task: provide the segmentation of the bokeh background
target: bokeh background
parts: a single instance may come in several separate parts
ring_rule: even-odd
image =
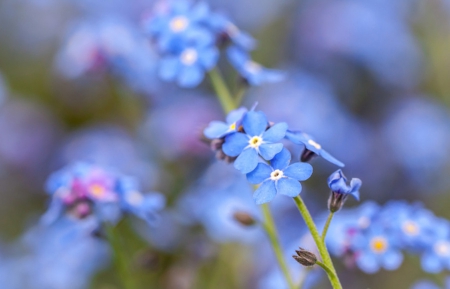
[[[137,177],[146,191],[157,190],[167,196],[168,204],[158,227],[149,229],[134,219],[123,220],[117,228],[124,237],[130,265],[141,288],[234,288],[283,289],[273,256],[260,226],[248,228],[234,221],[229,212],[239,206],[258,214],[245,179],[224,163],[216,162],[208,146],[200,140],[201,131],[212,119],[223,119],[223,114],[208,81],[193,89],[183,89],[159,80],[156,71],[158,58],[142,28],[142,19],[153,7],[155,1],[145,0],[0,0],[0,276],[18,276],[2,288],[80,289],[85,288],[102,289],[123,288],[110,260],[108,247],[98,240],[58,242],[60,231],[41,232],[34,227],[48,205],[44,182],[52,172],[74,161],[83,160],[117,168],[126,174]],[[331,153],[346,164],[345,174],[363,179],[361,201],[373,200],[381,204],[393,199],[422,202],[438,216],[450,218],[450,149],[450,3],[446,0],[252,0],[232,1],[210,0],[211,7],[226,14],[242,29],[252,34],[259,42],[253,58],[266,66],[282,70],[287,74],[283,81],[246,90],[244,105],[250,107],[257,101],[271,121],[287,121],[290,126],[312,134]],[[418,257],[407,257],[399,270],[368,275],[355,268],[346,268],[341,260],[335,260],[345,288],[407,288],[426,274],[421,271]],[[309,242],[303,223],[291,201],[279,196],[272,206],[287,256],[298,246]],[[322,160],[313,160],[315,174],[304,186],[302,194],[319,222],[323,221],[328,193],[326,178],[336,168]],[[224,74],[228,83],[234,83],[236,75],[224,67]],[[320,280],[313,288],[328,288],[327,281],[313,270]],[[292,271],[306,272],[299,264],[291,263]],[[110,58],[99,52],[101,45]],[[301,148],[293,148],[298,158]],[[357,206],[352,199],[346,206]]]

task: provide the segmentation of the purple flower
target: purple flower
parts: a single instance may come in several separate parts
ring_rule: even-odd
[[[245,133],[237,132],[226,136],[222,148],[225,154],[231,157],[238,157],[234,163],[235,168],[245,174],[254,170],[258,164],[258,154],[265,160],[270,160],[278,153],[282,150],[283,146],[281,143],[275,143],[284,137],[288,127],[286,123],[278,123],[266,130],[268,125],[267,119],[263,112],[250,111],[245,115],[242,123]]]
[[[299,181],[303,181],[307,179],[311,176],[313,169],[311,165],[307,163],[301,163],[299,162],[289,165],[291,160],[291,154],[287,149],[283,148],[281,152],[276,155],[271,161],[271,165],[270,166],[264,163],[259,163],[255,170],[247,174],[248,181],[254,184],[258,184],[262,183],[254,193],[254,198],[257,204],[261,204],[272,201],[277,193],[292,197],[296,196],[301,192],[302,187]]]

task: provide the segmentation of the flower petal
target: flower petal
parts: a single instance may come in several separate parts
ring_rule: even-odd
[[[302,187],[300,183],[296,180],[291,178],[282,178],[276,183],[277,191],[278,193],[286,195],[290,197],[294,197],[300,194]]]
[[[258,164],[258,156],[257,151],[251,148],[247,148],[242,151],[242,152],[235,161],[234,163],[234,167],[238,170],[245,174],[249,173],[255,169]]]
[[[243,122],[243,126],[246,133],[251,136],[258,136],[262,134],[266,129],[267,125],[268,124],[267,119],[264,113],[260,111],[256,112],[257,111],[249,111],[244,117]]]
[[[372,274],[378,271],[379,269],[379,264],[378,264],[376,256],[374,254],[366,252],[360,252],[360,253],[356,259],[356,262],[359,268],[363,271],[367,273]]]
[[[225,137],[225,141],[222,147],[223,152],[227,155],[231,157],[235,157],[239,155],[248,144],[249,139],[248,138],[245,134],[241,133],[235,133],[228,135]]]
[[[283,170],[284,169],[288,166],[291,160],[291,153],[285,148],[283,148],[279,153],[274,156],[270,163],[271,163],[271,166],[275,169]]]
[[[433,274],[441,272],[443,268],[441,260],[436,255],[428,253],[426,253],[422,256],[421,263],[423,270],[429,273],[433,273]]]
[[[313,170],[313,168],[310,164],[306,163],[297,162],[289,166],[283,171],[285,175],[296,180],[301,181],[307,180],[312,174]]]
[[[209,125],[205,128],[204,133],[205,136],[210,139],[220,138],[221,137],[226,133],[230,126],[225,123],[220,121],[211,121]]]
[[[230,124],[237,122],[242,119],[244,115],[247,111],[247,108],[243,107],[237,109],[232,111],[227,115],[226,120],[227,123]]]
[[[204,72],[202,68],[197,64],[192,64],[194,65],[186,66],[182,66],[179,73],[178,78],[178,84],[182,87],[187,87],[189,88],[197,86],[203,80],[204,76]]]
[[[264,182],[263,182],[259,188],[254,192],[253,197],[255,201],[258,205],[269,202],[275,198],[277,192],[276,189],[275,184],[272,180],[268,180]]]
[[[160,78],[166,81],[173,81],[176,77],[179,70],[179,62],[177,58],[175,57],[169,57],[161,59],[158,72]]]
[[[256,168],[256,169],[251,172],[247,174],[247,179],[250,183],[254,184],[258,184],[269,178],[272,171],[273,171],[271,167],[266,164],[262,163],[259,163]]]
[[[396,270],[401,264],[403,260],[403,256],[401,253],[401,252],[394,250],[390,250],[386,252],[385,252],[383,257],[382,264],[383,268],[385,268],[387,270]]]
[[[273,126],[270,128],[265,132],[264,133],[262,137],[264,141],[271,142],[276,142],[280,140],[285,137],[288,127],[287,123],[283,122],[282,123],[278,123]]]
[[[283,148],[283,144],[279,143],[274,144],[268,143],[264,144],[262,144],[259,148],[259,152],[264,159],[267,160],[272,160],[276,154],[278,154]]]
[[[330,154],[326,151],[322,149],[321,148],[318,152],[319,155],[326,160],[340,167],[344,167],[345,165],[345,164],[335,158]]]
[[[203,67],[208,71],[212,69],[217,63],[219,56],[219,51],[214,47],[210,48],[208,48],[201,51],[200,56],[199,54],[200,61]]]

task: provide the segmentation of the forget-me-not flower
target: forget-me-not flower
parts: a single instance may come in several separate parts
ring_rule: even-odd
[[[450,270],[450,223],[446,220],[438,220],[434,221],[433,240],[425,250],[422,256],[421,262],[423,270],[430,273],[438,273],[445,269]]]
[[[258,154],[265,160],[270,160],[278,153],[282,150],[283,146],[281,143],[275,143],[284,137],[288,127],[286,123],[278,123],[267,129],[268,125],[267,119],[264,113],[260,111],[249,111],[244,117],[242,122],[243,128],[245,133],[236,132],[225,137],[225,142],[222,147],[224,153],[231,157],[237,157],[234,163],[235,168],[245,174],[254,170],[258,164]]]
[[[302,187],[299,181],[303,181],[307,179],[312,175],[313,169],[311,165],[307,163],[303,163],[299,162],[289,165],[291,160],[291,154],[287,149],[283,148],[281,152],[276,155],[270,162],[270,166],[264,163],[259,163],[255,170],[247,174],[247,178],[250,183],[257,184],[261,184],[254,193],[254,198],[257,204],[261,204],[272,201],[277,193],[293,197],[297,196],[301,192]]]
[[[228,114],[226,118],[226,122],[218,121],[212,121],[204,131],[205,136],[210,139],[214,139],[221,138],[229,134],[237,131],[247,110],[244,106],[240,108],[232,111]]]
[[[341,169],[339,169],[328,177],[328,185],[331,190],[331,194],[328,202],[328,206],[331,212],[336,212],[342,207],[349,195],[352,195],[355,199],[359,201],[359,189],[362,183],[360,179],[356,178],[352,178],[349,185],[347,185],[347,179],[343,173]]]

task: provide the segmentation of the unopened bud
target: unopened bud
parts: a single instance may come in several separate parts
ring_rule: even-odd
[[[238,211],[233,214],[234,219],[241,224],[245,226],[251,226],[255,224],[256,222],[256,221],[251,215],[247,213],[242,211]]]
[[[331,191],[328,201],[328,208],[330,212],[334,213],[340,210],[344,204],[348,197],[348,194],[344,194]]]
[[[310,267],[315,265],[317,261],[317,258],[315,254],[302,248],[299,248],[299,250],[296,250],[297,255],[293,255],[293,258],[299,263],[304,266]]]
[[[302,153],[301,157],[300,158],[301,162],[308,162],[314,157],[318,155],[312,151],[305,148]]]
[[[222,146],[224,142],[224,139],[222,138],[217,138],[219,139],[215,139],[211,140],[210,145],[211,150],[215,151],[220,150],[221,150]]]

